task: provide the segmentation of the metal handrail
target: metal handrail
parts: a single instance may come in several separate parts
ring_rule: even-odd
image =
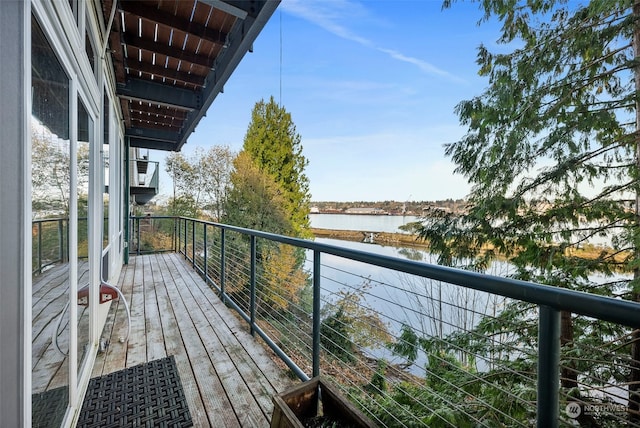
[[[324,253],[429,279],[440,281],[537,305],[539,309],[537,387],[537,426],[552,427],[558,425],[559,405],[560,327],[560,312],[565,311],[640,329],[640,304],[628,301],[540,284],[403,259],[306,240],[186,217],[175,217],[174,250],[182,254],[205,279],[216,288],[224,302],[235,309],[250,326],[252,334],[257,333],[300,379],[306,380],[319,374],[320,362],[320,273],[322,268],[319,257]],[[313,318],[312,371],[311,376],[298,367],[292,359],[255,322],[255,272],[256,258],[255,243],[256,237],[313,251]],[[250,289],[249,314],[226,295],[224,282],[225,232],[233,232],[248,236],[251,244]],[[217,284],[208,276],[207,260],[215,256],[207,253],[208,228],[219,229],[220,236],[221,283]],[[204,266],[200,267],[196,261],[196,225],[203,227]],[[134,217],[138,224],[141,218]]]
[[[542,306],[546,306],[561,311],[566,311],[620,324],[635,328],[640,328],[640,304],[619,299],[546,285],[475,272],[471,271],[393,257],[327,244],[228,225],[179,216],[179,219],[211,226],[251,236],[264,238],[269,240],[365,263],[427,278],[445,282]]]

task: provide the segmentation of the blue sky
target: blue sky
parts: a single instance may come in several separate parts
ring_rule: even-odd
[[[273,96],[290,112],[302,141],[303,153],[309,161],[307,169],[312,197],[316,201],[432,200],[464,197],[470,189],[464,178],[453,174],[454,165],[444,155],[444,144],[460,138],[465,132],[454,112],[455,104],[481,93],[488,81],[477,76],[476,51],[481,42],[494,50],[499,28],[494,24],[476,25],[481,15],[476,4],[457,2],[448,10],[441,10],[441,1],[423,0],[284,0],[256,41],[253,53],[247,54],[184,147],[183,152],[188,155],[197,147],[228,145],[235,151],[240,150],[254,103]]]

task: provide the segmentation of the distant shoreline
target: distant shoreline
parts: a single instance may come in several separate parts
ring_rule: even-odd
[[[366,231],[310,228],[315,237],[322,238],[335,239],[384,245],[400,246],[404,246],[422,248],[428,248],[428,244],[420,240],[416,235],[399,233]]]

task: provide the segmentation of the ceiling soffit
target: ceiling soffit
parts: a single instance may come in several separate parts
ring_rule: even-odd
[[[250,50],[254,41],[279,4],[279,0],[257,0],[243,1],[221,0],[147,0],[143,1],[117,0],[116,10],[109,36],[109,47],[112,55],[118,100],[122,109],[125,131],[131,146],[162,150],[179,151],[195,128],[245,54]],[[112,0],[103,0],[102,5],[106,23],[114,5]]]

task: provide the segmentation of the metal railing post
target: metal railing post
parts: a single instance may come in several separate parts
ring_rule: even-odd
[[[173,219],[173,232],[172,241],[173,245],[172,250],[174,252],[178,252],[178,238],[179,220],[176,216]]]
[[[223,304],[226,304],[225,283],[225,275],[226,277],[225,269],[226,271],[225,262],[225,254],[226,250],[225,243],[225,228],[220,228],[221,237],[220,264],[220,285],[221,297]]]
[[[63,219],[61,220],[60,221],[60,249],[59,249],[61,253],[60,262],[64,263],[65,261],[66,253],[67,249],[65,245],[65,233],[66,235],[64,219]]]
[[[38,221],[37,226],[38,241],[37,262],[38,268],[37,270],[39,275],[42,271],[42,223]]]
[[[537,428],[549,428],[558,427],[559,421],[559,386],[560,378],[559,374],[560,356],[560,326],[561,320],[560,311],[548,306],[540,305],[539,311],[538,353],[537,396]]]
[[[184,236],[184,255],[185,259],[188,259],[187,248],[187,220],[185,217],[184,222],[184,232],[183,230]]]
[[[69,261],[69,251],[70,243],[69,239],[70,235],[70,227],[69,220],[67,219],[65,220],[64,220],[66,224],[65,232],[64,237],[65,235],[64,253],[65,253],[63,262],[65,262]]]
[[[321,252],[314,250],[313,255],[313,310],[312,323],[313,351],[312,362],[312,378],[320,375],[320,351],[321,347],[320,326],[321,328],[320,319],[320,290],[321,292],[320,283],[321,280],[320,269]]]
[[[255,327],[256,310],[255,306],[256,296],[256,239],[255,235],[251,235],[250,262],[250,331],[252,336],[255,335]]]
[[[140,218],[138,217],[136,217],[136,222],[137,232],[136,230],[137,236],[137,255],[140,255],[141,253],[141,239],[140,222]]]
[[[192,268],[195,268],[195,246],[196,248],[195,237],[196,233],[195,232],[196,228],[196,224],[193,220],[191,221],[192,227],[191,235],[192,241]]]
[[[176,240],[176,252],[181,253],[182,249],[182,234],[183,222],[182,218],[177,218],[179,219],[176,219],[177,226],[176,227],[177,231]]]
[[[208,265],[207,236],[207,224],[203,222],[203,257],[204,255],[203,267],[205,283],[208,285],[209,284],[208,275]]]
[[[64,223],[62,219],[57,220],[58,230],[58,259],[60,262],[64,262]]]

